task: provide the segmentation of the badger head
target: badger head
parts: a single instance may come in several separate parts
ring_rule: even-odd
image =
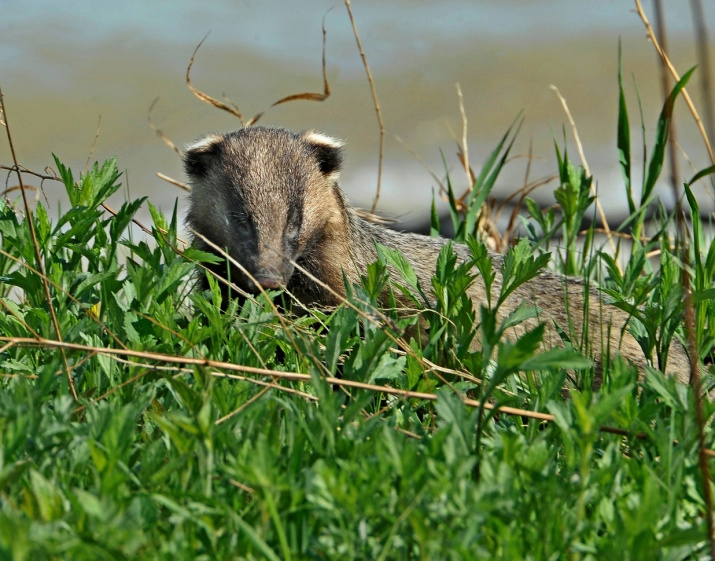
[[[313,131],[298,134],[285,129],[253,126],[225,134],[211,134],[191,145],[184,154],[184,166],[192,188],[187,219],[191,229],[228,253],[256,280],[255,284],[241,269],[232,266],[230,270],[231,280],[249,292],[257,292],[256,282],[266,290],[290,286],[295,270],[293,263],[319,258],[320,247],[333,230],[330,226],[344,221],[345,202],[337,183],[342,159],[341,142]],[[194,244],[203,250],[218,253],[196,235]]]

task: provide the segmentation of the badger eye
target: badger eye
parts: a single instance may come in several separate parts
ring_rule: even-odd
[[[242,238],[246,238],[251,236],[253,232],[253,227],[250,218],[246,215],[242,213],[234,213],[231,218],[232,218],[230,227],[235,236]]]

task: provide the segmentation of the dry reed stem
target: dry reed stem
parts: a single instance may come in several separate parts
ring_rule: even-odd
[[[239,482],[233,479],[229,479],[228,482],[232,485],[245,492],[250,494],[254,494],[255,490],[249,486]]]
[[[4,348],[23,347],[61,348],[65,350],[105,355],[111,357],[131,357],[176,364],[182,364],[248,374],[263,375],[283,380],[308,382],[312,381],[311,375],[294,372],[278,371],[211,360],[146,351],[137,351],[126,349],[106,348],[46,339],[24,338],[0,336],[0,341],[7,343]],[[327,384],[391,395],[404,399],[415,399],[427,401],[437,401],[438,397],[436,394],[403,390],[390,387],[337,378],[329,376],[322,378]],[[511,407],[494,405],[467,398],[457,393],[466,406],[474,408],[482,406],[486,409],[513,416],[519,416],[546,422],[554,421],[555,417],[550,414]],[[617,427],[601,426],[599,431],[622,436],[633,436],[639,439],[647,439],[644,433],[633,434],[626,430]],[[715,451],[705,448],[704,453],[711,457],[715,457]],[[221,377],[232,377],[224,373]],[[679,444],[675,440],[672,444]]]
[[[84,167],[81,173],[85,173],[89,168],[91,161],[93,155],[99,138],[101,127],[101,116],[100,114],[98,121],[94,139],[92,144]]]
[[[566,101],[560,93],[558,89],[554,84],[549,87],[553,90],[560,101],[570,123],[579,154],[585,171],[588,177],[592,177],[589,168],[575,122],[571,114]],[[616,247],[611,234],[609,225],[594,186],[594,182],[591,180],[591,192],[594,196],[597,210],[606,231],[608,241],[614,256],[618,255]],[[620,263],[616,259],[616,265],[622,274]]]
[[[417,152],[415,152],[400,136],[395,136],[395,138],[399,144],[403,146],[427,171],[435,181],[439,187],[439,192],[440,196],[447,191],[447,190],[442,181]]]
[[[649,21],[646,16],[641,5],[640,0],[635,0],[636,9],[646,29],[648,35],[657,53],[665,63],[676,82],[680,81],[680,77],[677,71],[661,48],[654,33]],[[707,133],[686,88],[683,88],[681,92],[686,103],[693,117],[700,132],[709,155],[712,164],[715,165],[715,155],[710,144]]]
[[[326,17],[328,12],[333,9],[334,6],[327,11],[323,17],[322,26],[322,71],[324,86],[323,93],[308,92],[299,94],[290,95],[279,100],[272,104],[271,107],[273,107],[286,102],[297,100],[316,101],[321,102],[327,99],[330,95],[330,90],[328,81],[326,67],[326,40],[327,34],[325,24]]]
[[[463,156],[461,159],[465,171],[467,182],[467,191],[460,198],[460,203],[462,202],[465,196],[473,190],[475,179],[474,174],[470,166],[469,161],[468,144],[467,140],[468,122],[464,106],[463,94],[459,83],[457,82],[456,87],[458,97],[459,107],[462,123],[462,133],[460,149]]]
[[[384,151],[384,146],[385,128],[382,118],[381,111],[373,79],[367,59],[363,49],[351,8],[351,4],[350,0],[345,0],[345,4],[348,12],[357,46],[366,72],[372,95],[378,123],[380,136],[379,147],[378,172],[377,186],[376,195],[371,209],[371,213],[375,212],[381,193],[381,185]]]
[[[19,182],[24,206],[33,244],[33,247],[38,266],[41,273],[45,295],[53,324],[58,340],[62,340],[61,331],[52,302],[48,281],[45,272],[44,263],[37,239],[34,223],[31,210],[24,186],[24,182],[22,178],[7,116],[2,90],[0,87],[0,109],[13,162],[15,172]],[[71,374],[71,370],[65,354],[64,350],[60,350],[65,366],[67,382],[74,400],[78,402],[78,397]]]
[[[188,185],[159,172],[156,172],[156,176],[161,179],[187,192],[191,192],[191,187]]]
[[[0,299],[0,305],[11,315],[28,331],[36,338],[42,338],[30,325],[26,323],[24,319],[20,316],[13,310],[8,305],[4,300],[5,299]]]
[[[705,510],[711,559],[715,559],[715,522],[713,518],[713,503],[710,466],[708,459],[705,425],[706,421],[704,414],[701,378],[695,329],[695,312],[692,299],[692,291],[691,287],[689,249],[688,244],[689,232],[686,222],[685,214],[680,198],[676,198],[676,205],[677,210],[676,214],[681,237],[682,249],[682,284],[685,296],[684,309],[684,319],[689,353],[691,376],[691,383],[695,396],[695,412],[698,431],[698,444],[699,448],[698,463],[702,479],[703,498],[705,503]],[[662,61],[666,65],[677,82],[680,78],[655,36],[652,28],[643,10],[639,0],[635,0],[636,8],[639,15],[645,26],[650,39]],[[685,88],[682,88],[682,94],[698,126],[713,164],[715,164],[715,159],[705,131],[703,125]]]
[[[186,82],[187,86],[196,97],[203,102],[225,111],[237,117],[243,126],[248,126],[244,121],[244,117],[238,108],[234,103],[228,104],[216,99],[193,86],[190,77],[190,72],[194,62],[196,54],[208,36],[208,32],[197,46],[193,52],[186,70]],[[253,122],[257,121],[257,117],[254,117]]]
[[[182,155],[182,151],[178,147],[165,133],[154,124],[152,117],[152,113],[155,106],[159,102],[159,97],[156,97],[152,102],[149,108],[147,116],[147,120],[151,129],[160,137],[165,144],[180,156]]]
[[[679,166],[677,155],[677,136],[675,122],[672,118],[668,125],[668,156],[670,164],[671,180],[671,186],[674,202],[679,200],[681,193],[681,184]],[[664,54],[668,53],[665,25],[665,20],[662,10],[662,0],[654,0],[654,5],[656,16],[657,35]],[[667,100],[671,90],[670,83],[670,75],[663,59],[660,57],[660,75],[663,98]]]
[[[268,392],[272,387],[268,386],[262,389],[256,394],[247,400],[243,403],[237,408],[229,413],[218,419],[214,423],[215,425],[219,425],[228,420],[248,407],[259,399]]]

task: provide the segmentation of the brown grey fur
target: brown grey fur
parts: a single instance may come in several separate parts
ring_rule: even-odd
[[[210,135],[189,148],[185,155],[185,166],[192,188],[188,218],[189,226],[224,249],[240,263],[266,288],[285,286],[306,306],[336,306],[341,300],[290,264],[289,257],[341,295],[345,295],[343,272],[352,283],[358,283],[368,264],[377,260],[375,242],[399,250],[414,268],[422,287],[430,287],[438,255],[447,240],[391,230],[362,219],[348,203],[337,181],[341,162],[341,142],[310,131],[299,134],[281,128],[249,127],[228,134]],[[548,272],[544,272],[512,293],[500,310],[504,316],[525,300],[540,308],[539,318],[528,320],[513,331],[513,337],[543,321],[546,325],[544,347],[563,345],[555,324],[581,338],[584,324],[589,327],[588,341],[599,372],[603,352],[618,353],[642,369],[646,361],[636,340],[624,328],[629,318],[626,313],[605,302],[595,288],[585,289],[583,280]],[[686,383],[689,376],[688,359],[680,343],[674,343],[669,352],[667,371]],[[484,284],[479,275],[468,292],[476,305],[486,302]],[[255,287],[239,270],[231,269],[231,279],[247,291],[255,292]],[[462,244],[453,244],[456,255],[465,260],[471,257],[469,249]],[[583,319],[584,293],[589,293],[588,320]],[[498,272],[504,259],[501,255],[491,254]],[[197,237],[194,242],[199,248],[214,251]],[[493,290],[497,298],[501,278],[498,273]],[[411,304],[404,299],[400,304],[407,307]]]

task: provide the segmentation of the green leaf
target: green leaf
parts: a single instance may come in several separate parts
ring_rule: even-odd
[[[667,99],[663,107],[657,124],[656,137],[650,161],[644,178],[642,195],[641,196],[641,206],[647,206],[651,200],[652,193],[663,166],[668,139],[670,124],[672,120],[672,115],[676,99],[689,80],[695,70],[695,66],[684,74],[674,87]]]

